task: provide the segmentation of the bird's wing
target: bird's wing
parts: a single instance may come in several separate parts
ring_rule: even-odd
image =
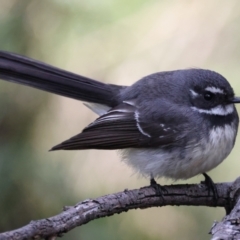
[[[123,103],[112,109],[105,114],[101,116],[87,127],[79,134],[53,147],[51,150],[67,150],[90,149],[112,149],[135,148],[145,148],[161,146],[167,146],[175,143],[185,137],[180,130],[170,122],[164,122],[163,124],[161,120],[150,119],[151,111],[148,116],[144,116],[141,112],[135,105],[134,101],[123,102]]]

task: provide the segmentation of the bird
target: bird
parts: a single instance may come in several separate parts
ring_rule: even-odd
[[[28,86],[81,101],[94,112],[99,115],[97,119],[84,128],[82,132],[55,146],[50,150],[74,150],[95,149],[120,150],[123,161],[143,176],[150,178],[152,184],[156,183],[155,178],[163,177],[175,180],[187,179],[203,173],[206,182],[213,183],[207,173],[221,163],[230,153],[234,146],[239,124],[239,119],[235,104],[240,103],[240,97],[236,97],[230,83],[220,74],[211,70],[196,68],[192,68],[169,71],[159,72],[146,76],[137,81],[130,86],[123,86],[104,83],[54,67],[39,61],[20,55],[9,52],[0,51],[0,79]]]

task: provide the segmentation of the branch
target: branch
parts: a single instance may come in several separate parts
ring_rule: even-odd
[[[87,223],[95,219],[110,216],[117,213],[127,212],[129,210],[138,208],[143,209],[153,207],[159,207],[169,205],[191,205],[195,206],[224,207],[229,210],[231,207],[231,198],[229,195],[230,190],[235,183],[222,183],[216,184],[219,196],[216,204],[212,194],[208,189],[205,184],[177,185],[164,186],[164,195],[162,196],[157,195],[155,189],[150,186],[132,190],[125,190],[121,192],[104,196],[94,199],[88,199],[73,206],[64,208],[63,212],[55,216],[49,218],[33,221],[32,221],[27,225],[19,229],[3,233],[0,234],[0,240],[16,240],[37,239],[44,238],[50,240],[62,235],[67,232],[76,227]]]
[[[230,204],[230,210],[232,206],[233,207],[232,211],[226,217],[225,216],[221,222],[215,222],[210,232],[213,235],[212,240],[222,240],[233,239],[231,240],[237,239],[235,240],[240,239],[240,178],[239,178],[231,185],[229,197],[231,201]]]

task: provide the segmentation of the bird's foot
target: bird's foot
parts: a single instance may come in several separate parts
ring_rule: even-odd
[[[207,186],[208,190],[208,194],[210,197],[210,193],[211,191],[213,192],[213,196],[215,203],[216,207],[217,206],[217,202],[219,197],[218,192],[218,191],[215,184],[211,178],[205,173],[203,173],[203,175],[205,178],[205,180],[201,183],[203,183]]]
[[[162,186],[156,182],[154,178],[151,178],[150,181],[150,186],[154,188],[156,193],[156,195],[161,196],[163,200],[164,201],[165,201],[164,196],[164,192],[167,193],[167,190]]]

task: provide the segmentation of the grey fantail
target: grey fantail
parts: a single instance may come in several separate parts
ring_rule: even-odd
[[[240,103],[240,98],[235,97],[232,87],[224,77],[213,71],[201,69],[189,69],[154,73],[141,79],[129,87],[103,83],[72,73],[59,69],[29,58],[6,52],[0,52],[0,78],[9,81],[22,84],[82,101],[99,116],[96,120],[85,128],[82,132],[52,148],[52,150],[111,149],[121,149],[123,160],[138,172],[151,178],[164,177],[175,179],[186,179],[213,169],[227,157],[233,148],[238,128],[239,119],[234,103]]]

